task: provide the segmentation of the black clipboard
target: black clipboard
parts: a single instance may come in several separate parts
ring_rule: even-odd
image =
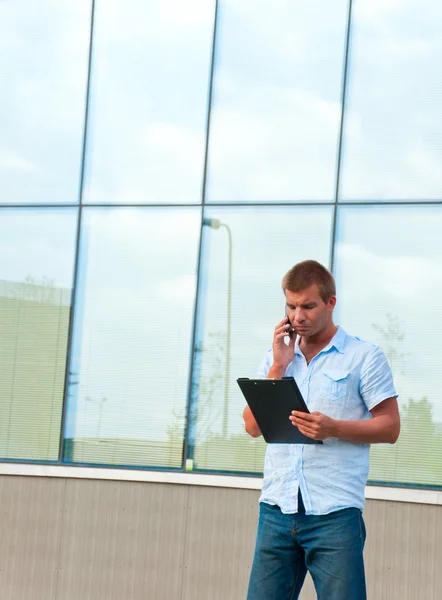
[[[237,382],[267,443],[289,443],[322,444],[322,441],[312,439],[304,435],[288,420],[292,410],[310,413],[293,376],[280,379],[260,379],[238,378]]]

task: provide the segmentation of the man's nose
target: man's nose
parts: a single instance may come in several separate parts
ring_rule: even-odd
[[[299,309],[296,309],[295,312],[295,321],[298,323],[302,323],[305,319],[305,315],[303,311]]]

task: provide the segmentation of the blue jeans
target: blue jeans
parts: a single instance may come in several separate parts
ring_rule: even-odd
[[[278,507],[261,503],[255,553],[250,579],[247,600],[296,600],[301,590],[307,571],[311,574],[319,600],[366,600],[366,593],[363,557],[363,549],[365,541],[365,528],[361,511],[355,508],[344,509],[325,515],[306,515],[300,496],[301,501],[298,514],[283,514]]]

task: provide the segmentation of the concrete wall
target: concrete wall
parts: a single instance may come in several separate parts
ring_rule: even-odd
[[[0,479],[0,587],[2,600],[177,600],[242,600],[245,595],[253,551],[257,514],[258,491],[169,484],[14,476],[2,475]],[[368,535],[366,554],[369,600],[440,600],[442,596],[442,506],[369,500],[365,513]],[[302,600],[315,599],[311,582],[307,580]]]

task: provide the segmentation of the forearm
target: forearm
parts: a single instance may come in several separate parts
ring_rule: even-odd
[[[247,433],[253,437],[258,437],[262,435],[259,427],[248,405],[243,412],[243,416],[245,424],[245,429]]]
[[[278,379],[282,379],[284,375],[287,368],[287,366],[281,366],[274,363],[270,368],[268,374],[267,373],[267,378]]]
[[[388,415],[381,415],[368,420],[356,421],[335,420],[335,431],[333,437],[352,442],[369,444],[376,443],[395,443],[399,434],[399,422]]]

